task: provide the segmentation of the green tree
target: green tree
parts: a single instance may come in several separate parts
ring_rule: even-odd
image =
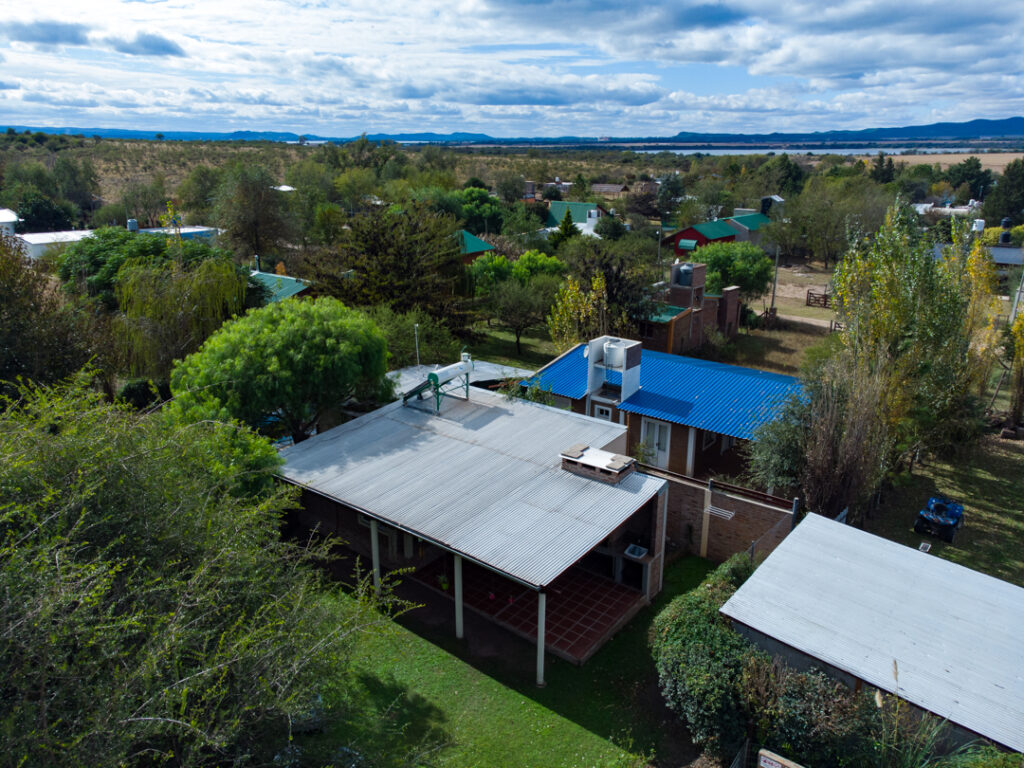
[[[142,227],[160,227],[160,217],[164,214],[170,195],[166,187],[166,181],[163,175],[157,174],[148,181],[132,180],[123,189],[119,203],[128,213],[128,218],[135,218]]]
[[[387,348],[383,335],[365,315],[330,297],[313,300],[289,300],[268,305],[228,322],[206,340],[200,349],[175,366],[170,385],[175,398],[173,408],[180,411],[186,420],[208,415],[239,420],[255,428],[272,419],[278,420],[298,443],[307,438],[325,409],[353,399],[377,399],[387,392],[386,368]]]
[[[556,250],[562,247],[562,245],[571,240],[578,237],[580,233],[572,218],[571,210],[567,208],[558,228],[548,235],[548,242],[551,248]]]
[[[486,188],[472,186],[464,189],[458,193],[457,197],[461,206],[461,216],[464,220],[466,229],[474,234],[500,233],[502,225],[503,207],[495,198],[491,197]]]
[[[201,240],[177,240],[160,235],[132,233],[120,228],[102,228],[94,231],[92,235],[67,246],[58,257],[57,273],[67,290],[80,295],[98,299],[107,309],[114,310],[119,307],[115,290],[122,267],[128,262],[151,265],[155,262],[179,261],[186,266],[197,264],[208,259],[230,259],[230,253],[212,246]]]
[[[23,198],[17,208],[17,212],[20,220],[17,224],[18,231],[25,233],[59,231],[70,229],[76,213],[69,203],[56,201],[37,192],[32,192]]]
[[[176,193],[180,206],[186,213],[189,221],[199,223],[208,223],[211,219],[218,189],[223,178],[223,172],[221,168],[201,164],[193,167],[178,187]]]
[[[60,196],[81,210],[86,211],[92,210],[95,197],[99,192],[99,182],[97,172],[90,158],[83,158],[77,162],[62,153],[54,163],[53,174]]]
[[[560,254],[568,266],[569,272],[583,284],[589,283],[597,276],[601,277],[606,297],[608,326],[616,333],[627,335],[635,333],[636,324],[646,319],[650,313],[650,286],[656,281],[656,270],[652,249],[644,251],[629,237],[614,242],[588,237],[579,237],[570,241],[561,249]]]
[[[574,277],[569,277],[564,285],[559,289],[547,320],[548,327],[553,343],[560,354],[580,343],[608,333],[609,327],[607,293],[603,275],[598,274],[592,278],[589,290],[584,289]]]
[[[626,234],[627,230],[626,226],[621,220],[614,216],[601,216],[595,225],[594,232],[604,239],[611,240],[618,240]]]
[[[229,167],[218,190],[215,206],[215,213],[218,225],[223,231],[220,236],[222,242],[243,258],[250,258],[254,255],[269,256],[277,253],[287,239],[290,231],[290,226],[281,193],[274,189],[276,182],[267,170],[261,166],[239,162]]]
[[[385,304],[365,309],[365,313],[381,332],[387,343],[389,368],[394,369],[415,365],[418,359],[421,364],[435,364],[446,365],[458,360],[461,346],[443,322],[436,319],[419,309],[399,314]],[[417,340],[418,339],[419,356],[417,359]]]
[[[327,549],[286,542],[279,535],[282,513],[293,504],[294,494],[272,481],[279,459],[270,443],[229,423],[178,424],[159,413],[141,416],[103,401],[80,382],[67,390],[23,388],[17,402],[0,411],[0,485],[4,500],[0,554],[0,663],[4,668],[0,714],[4,729],[3,765],[143,765],[216,766],[243,761],[267,765],[289,743],[292,726],[318,706],[326,717],[346,678],[346,655],[350,634],[383,621],[363,587],[351,601],[323,582],[314,565]]]
[[[226,320],[244,309],[247,281],[229,258],[207,258],[187,265],[177,260],[143,263],[129,262],[119,271],[116,293],[122,314],[117,323],[131,374],[166,382],[174,362],[193,352]]]
[[[450,216],[434,213],[423,203],[414,203],[404,207],[392,207],[373,215],[359,215],[351,218],[335,248],[310,258],[314,278],[321,293],[336,296],[355,306],[387,304],[400,314],[420,307],[433,317],[448,321],[453,329],[459,327],[461,294],[465,286],[465,273],[455,236],[456,220]],[[351,277],[344,274],[353,269]]]
[[[1017,159],[1008,164],[994,189],[987,194],[983,208],[984,216],[987,224],[991,226],[998,225],[1004,217],[1008,217],[1014,225],[1024,223],[1024,159]]]
[[[968,196],[978,200],[982,199],[986,192],[992,189],[993,181],[993,173],[987,169],[983,169],[980,161],[977,157],[971,156],[959,163],[951,165],[943,175],[953,188],[958,188],[962,185],[966,184],[968,188]]]
[[[68,376],[82,366],[91,355],[92,337],[88,316],[74,307],[65,305],[59,293],[53,290],[48,276],[37,263],[31,262],[22,256],[18,241],[12,237],[0,234],[0,318],[0,395],[8,391],[18,377],[37,382],[53,382]]]
[[[514,334],[517,355],[521,355],[521,336],[525,331],[544,322],[558,288],[560,280],[549,275],[541,275],[524,284],[518,280],[507,280],[498,284],[493,291],[490,298],[491,313],[498,322]]]
[[[499,198],[509,205],[512,205],[522,200],[524,191],[524,180],[522,176],[512,173],[507,173],[499,176],[496,182],[496,190]]]
[[[739,286],[741,298],[748,302],[761,296],[766,292],[773,278],[773,262],[760,247],[748,242],[728,242],[726,243],[711,243],[700,248],[694,255],[695,259],[707,265],[706,282],[706,290],[712,294],[719,294],[727,287],[734,285]]]
[[[803,378],[804,392],[779,421],[764,428],[751,446],[751,472],[762,485],[784,486],[796,482],[810,510],[833,516],[848,504],[855,519],[861,502],[877,489],[887,473],[911,466],[917,454],[952,450],[967,444],[980,433],[980,405],[976,396],[986,384],[1000,344],[993,325],[999,304],[992,299],[995,280],[992,262],[980,244],[969,250],[963,228],[953,227],[954,247],[941,259],[935,259],[929,241],[921,235],[912,212],[894,206],[880,231],[869,241],[856,243],[838,265],[833,279],[837,309],[845,327],[823,355],[816,355]]]

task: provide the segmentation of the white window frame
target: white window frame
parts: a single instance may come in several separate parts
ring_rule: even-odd
[[[612,407],[608,405],[603,405],[598,403],[594,403],[594,411],[593,416],[598,419],[609,421],[612,421]]]

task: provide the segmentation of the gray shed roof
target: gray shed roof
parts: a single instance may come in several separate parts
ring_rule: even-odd
[[[286,462],[280,473],[285,479],[360,510],[391,525],[416,534],[533,587],[547,586],[663,488],[665,481],[635,472],[613,485],[575,475],[560,468],[560,453],[580,442],[601,449],[623,434],[626,427],[472,388],[469,402],[446,397],[438,417],[425,401],[404,407],[399,401],[288,448],[282,454]]]
[[[892,662],[898,662],[898,694],[909,702],[1015,750],[1024,750],[1024,589],[939,558],[813,514],[806,517],[720,610],[730,618],[891,693],[897,691]]]

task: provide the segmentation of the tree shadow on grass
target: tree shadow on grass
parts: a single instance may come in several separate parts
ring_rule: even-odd
[[[465,640],[455,640],[451,620],[437,620],[453,611],[450,602],[411,582],[406,586],[424,606],[397,619],[403,626],[517,693],[536,702],[631,754],[655,755],[654,765],[678,765],[688,763],[699,755],[679,717],[666,708],[658,688],[657,675],[647,642],[651,621],[672,598],[689,590],[714,566],[691,557],[675,567],[678,573],[666,573],[665,589],[653,605],[643,609],[583,666],[575,665],[548,653],[545,662],[546,687],[538,688],[535,681],[536,646],[469,610],[465,616]]]
[[[349,679],[347,688],[335,703],[325,721],[323,731],[298,741],[309,759],[333,761],[351,759],[354,764],[393,767],[430,765],[452,742],[445,729],[447,719],[443,710],[392,677],[359,672]]]

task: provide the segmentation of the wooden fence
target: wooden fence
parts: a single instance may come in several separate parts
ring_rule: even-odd
[[[820,293],[811,289],[807,291],[806,300],[806,306],[811,306],[820,307],[828,309],[832,308],[832,295],[826,292]]]

